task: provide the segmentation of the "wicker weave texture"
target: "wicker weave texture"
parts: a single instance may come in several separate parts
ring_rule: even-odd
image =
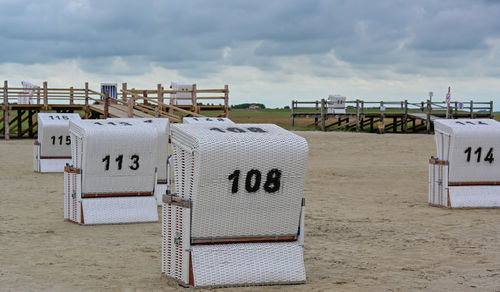
[[[450,203],[452,208],[479,207],[500,207],[500,186],[454,186],[449,188]]]
[[[64,172],[64,215],[64,219],[69,219],[69,199],[71,195],[70,178],[71,173]]]
[[[64,218],[72,221],[78,223],[82,223],[81,220],[81,175],[77,174],[64,172]]]
[[[429,204],[445,206],[448,206],[448,165],[441,165],[429,164],[429,187],[428,200]]]
[[[71,163],[71,159],[40,159],[39,162],[40,172],[46,173],[47,172],[52,172],[50,173],[58,172],[62,172],[64,171],[64,167],[67,163]]]
[[[190,242],[190,209],[164,203],[162,206],[162,273],[167,276],[171,277],[185,283],[189,283],[189,261],[190,253],[189,251],[191,247]]]
[[[181,197],[193,199],[191,236],[193,239],[202,238],[296,235],[298,230],[308,150],[308,146],[305,139],[275,125],[264,124],[213,125],[211,124],[177,124],[172,126],[172,140],[174,156],[174,168],[176,189]],[[279,173],[278,187],[274,184],[266,184],[269,175],[273,176]],[[235,190],[235,171],[239,172],[238,184]],[[260,174],[261,182],[257,184],[257,178]],[[228,177],[233,175],[233,181]]]
[[[253,244],[234,244],[200,245],[192,246],[192,255],[194,278],[194,283],[196,287],[230,286],[235,285],[248,285],[282,283],[300,283],[306,281],[303,256],[303,247],[295,243],[255,243]]]
[[[158,131],[154,128],[141,124],[122,124],[117,122],[102,120],[83,120],[75,122],[70,121],[70,133],[82,141],[78,154],[74,151],[79,158],[73,156],[73,165],[82,169],[82,193],[111,193],[152,192],[155,184],[155,173],[158,145]]]
[[[495,182],[500,181],[500,159],[495,159],[496,155],[500,155],[500,123],[491,119],[467,119],[449,120],[439,119],[434,122],[436,135],[435,136],[438,158],[449,162],[449,182]]]
[[[37,141],[41,144],[40,155],[42,156],[57,157],[70,157],[71,149],[69,135],[69,122],[70,120],[74,121],[81,120],[79,114],[69,113],[37,113],[38,127],[38,136]]]
[[[230,124],[235,124],[233,121],[228,118],[214,117],[184,117],[183,119],[183,123],[186,124],[197,124],[202,123],[217,124],[221,123]]]
[[[169,144],[170,127],[169,118],[111,118],[107,120],[121,122],[125,122],[133,124],[137,124],[141,123],[147,126],[150,126],[154,128],[158,131],[158,148],[156,161],[157,173],[157,180],[166,180],[167,176],[166,171],[167,165],[167,161],[169,154],[168,144]]]
[[[121,223],[144,222],[154,222],[158,221],[157,207],[155,198],[151,195],[146,197],[101,198],[89,199],[83,199],[82,202],[85,224],[100,224]]]

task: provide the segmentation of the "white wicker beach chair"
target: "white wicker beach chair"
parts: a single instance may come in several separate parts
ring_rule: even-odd
[[[178,92],[174,93],[173,94],[172,92],[171,97],[173,100],[174,105],[178,106],[179,105],[193,105],[192,99],[192,96],[193,84],[189,83],[177,82],[172,82],[170,88]]]
[[[327,113],[334,114],[346,114],[346,108],[345,104],[346,100],[346,97],[341,95],[336,94],[334,95],[330,95],[328,96],[327,109]]]
[[[81,119],[79,115],[75,113],[37,113],[38,133],[38,137],[34,144],[34,171],[39,172],[63,172],[66,164],[71,162],[71,141],[69,131],[69,120],[79,120]]]
[[[306,282],[303,258],[304,208],[303,191],[308,151],[308,146],[305,139],[275,125],[267,124],[221,124],[202,123],[198,124],[176,124],[172,126],[172,140],[176,194],[164,196],[162,231],[162,273],[184,286],[207,287],[301,283]]]
[[[492,119],[440,119],[434,121],[437,157],[429,160],[429,190],[428,201],[432,205],[454,208],[467,207],[500,207],[500,163],[496,158],[497,151],[500,150],[500,123]]]
[[[156,172],[158,144],[158,130],[142,123],[132,123],[121,121],[99,120],[84,120],[70,123],[70,133],[72,141],[72,164],[65,167],[65,189],[64,218],[80,224],[130,223],[135,222],[152,222],[158,220],[156,199],[153,194],[156,181]]]
[[[39,86],[35,84],[23,80],[21,82],[23,89],[23,90],[22,94],[19,94],[18,100],[18,104],[32,104],[32,100],[34,93],[34,89],[40,88],[39,87]]]

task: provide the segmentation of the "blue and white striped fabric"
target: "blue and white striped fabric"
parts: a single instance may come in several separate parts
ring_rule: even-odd
[[[109,97],[117,99],[117,84],[115,83],[101,83],[101,92],[104,96],[107,90],[108,92]],[[104,98],[105,97],[101,96],[101,100],[104,100]]]

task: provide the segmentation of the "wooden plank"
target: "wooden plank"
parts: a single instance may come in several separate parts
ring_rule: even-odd
[[[8,82],[6,79],[4,82],[4,93],[3,91],[4,99],[4,134],[5,140],[9,140],[10,138],[9,116],[9,112],[8,93]]]
[[[326,131],[325,124],[326,115],[325,114],[325,99],[321,99],[321,129],[322,131]]]
[[[227,244],[234,243],[239,243],[262,242],[287,242],[296,240],[296,236],[271,236],[249,237],[239,237],[217,238],[194,238],[191,240],[191,244],[210,244],[223,243]]]
[[[109,115],[110,117],[123,118],[127,118],[128,116],[128,107],[121,105],[113,105],[113,107],[109,106]],[[102,104],[98,104],[96,105],[89,105],[89,110],[103,114],[104,114],[104,105]],[[147,118],[151,118],[152,116],[140,111],[133,109],[133,117]]]
[[[24,111],[22,110],[17,110],[17,136],[20,138],[22,135],[22,118]]]
[[[44,106],[44,110],[47,111],[48,109],[48,95],[47,88],[48,84],[47,86],[47,81],[44,81],[43,84],[43,94]]]

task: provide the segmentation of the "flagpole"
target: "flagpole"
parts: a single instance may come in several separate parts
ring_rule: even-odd
[[[451,89],[450,85],[448,88],[448,92],[446,96],[446,119],[449,119],[449,108],[450,110],[449,106],[451,98],[451,92],[450,94]]]

